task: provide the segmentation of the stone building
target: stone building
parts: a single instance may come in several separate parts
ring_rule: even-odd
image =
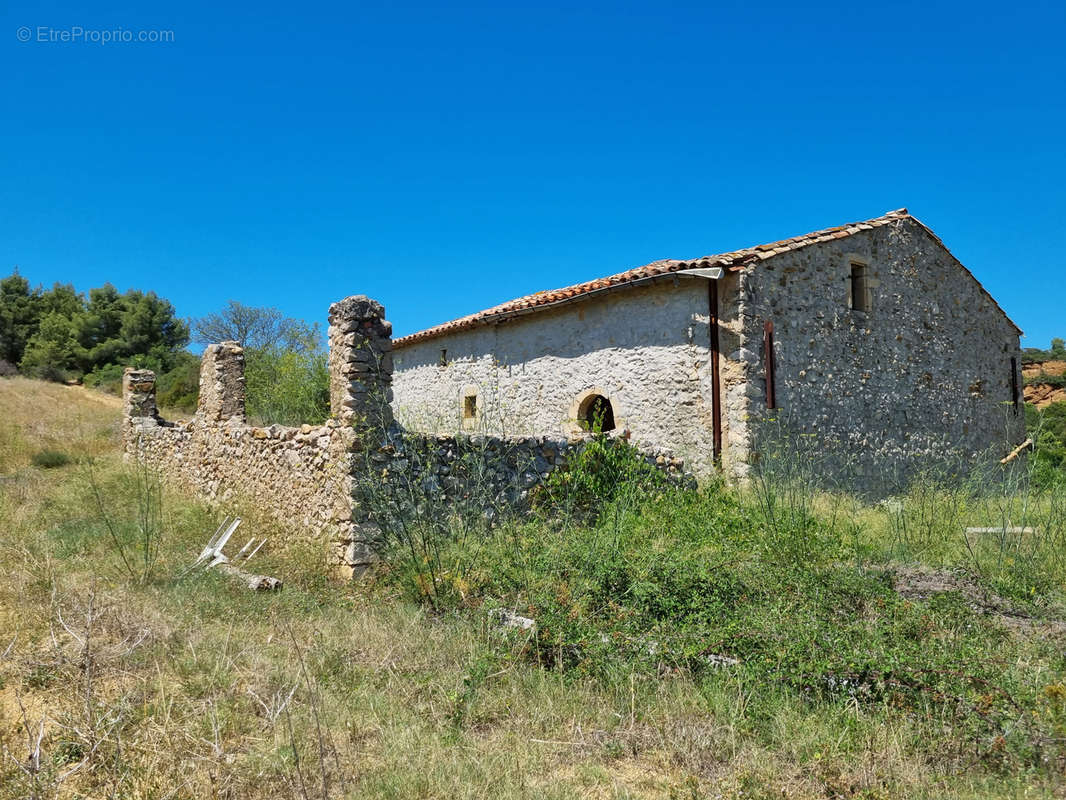
[[[672,450],[698,474],[708,475],[719,466],[729,475],[743,478],[775,430],[846,460],[848,473],[865,482],[886,474],[904,476],[926,460],[949,456],[969,461],[989,452],[1002,455],[1023,436],[1024,418],[1020,411],[1020,330],[931,230],[901,208],[884,216],[729,253],[688,260],[662,260],[615,275],[521,298],[394,340],[394,413],[408,429],[442,433],[466,430],[508,435],[575,435],[599,417],[603,428],[627,432],[636,445]]]

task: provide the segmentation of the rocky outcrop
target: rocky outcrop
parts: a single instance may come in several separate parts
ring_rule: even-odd
[[[1058,360],[1049,360],[1040,362],[1032,362],[1023,364],[1022,371],[1025,384],[1023,391],[1025,402],[1042,409],[1055,402],[1066,402],[1066,387],[1062,379],[1066,377],[1066,361]],[[1044,380],[1045,378],[1058,379],[1060,380]]]
[[[1060,377],[1066,375],[1066,361],[1058,360],[1049,360],[1045,361],[1040,361],[1024,363],[1022,367],[1023,378],[1027,380],[1038,380],[1042,376]]]
[[[1058,402],[1066,402],[1066,387],[1052,385],[1044,383],[1027,384],[1023,389],[1025,402],[1041,409]]]

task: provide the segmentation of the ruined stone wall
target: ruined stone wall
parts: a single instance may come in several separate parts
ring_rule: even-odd
[[[220,506],[251,504],[266,511],[295,534],[316,539],[328,548],[332,562],[343,574],[356,575],[374,560],[389,520],[403,513],[448,519],[459,510],[489,515],[518,513],[527,508],[529,490],[568,462],[589,437],[433,436],[406,431],[391,418],[391,328],[380,304],[358,295],[331,305],[329,334],[332,417],[323,425],[253,427],[245,423],[243,349],[234,341],[208,346],[201,361],[201,395],[196,415],[189,422],[168,422],[157,416],[154,373],[146,370],[127,370],[124,377],[124,446],[127,457],[149,464],[169,480]],[[646,459],[677,480],[685,480],[684,463],[666,452],[647,452]]]
[[[290,528],[344,543],[350,524],[350,454],[354,430],[331,425],[295,428],[279,426],[261,427],[238,425],[215,425],[198,418],[182,423],[162,423],[154,426],[130,425],[125,440],[126,453],[159,469],[165,476],[207,500],[223,505],[234,503],[251,504]]]
[[[390,328],[380,304],[358,295],[331,306],[329,320],[332,418],[323,425],[257,427],[246,425],[243,350],[235,341],[207,346],[201,364],[198,412],[189,422],[173,423],[159,419],[155,403],[154,374],[146,370],[127,370],[124,379],[125,410],[124,445],[126,456],[152,465],[173,482],[212,502],[254,504],[295,532],[324,541],[336,565],[350,573],[357,572],[374,558],[363,540],[359,514],[353,514],[352,479],[356,452],[374,439],[371,426],[391,422],[387,401],[391,370],[387,355],[391,349]]]
[[[564,438],[546,436],[518,437],[428,435],[405,431],[394,424],[376,446],[363,448],[355,455],[354,468],[356,510],[366,512],[368,519],[380,519],[382,503],[439,501],[446,508],[472,504],[489,515],[520,512],[528,508],[529,492],[558,469],[565,468],[593,439],[592,435]],[[646,450],[641,453],[646,463],[659,469],[670,480],[683,484],[691,479],[682,460],[665,451]],[[610,440],[622,438],[616,433]]]
[[[498,436],[546,436],[564,440],[577,432],[578,401],[592,391],[610,398],[617,427],[631,432],[632,442],[641,449],[670,451],[698,474],[712,473],[712,399],[709,361],[708,292],[706,279],[676,277],[654,285],[635,287],[559,308],[403,346],[395,351],[394,412],[407,429],[446,434],[465,429]],[[720,312],[728,319],[734,314],[736,277],[722,281]],[[478,396],[478,416],[474,426],[463,420],[464,399],[472,393]]]
[[[147,414],[146,401],[137,402],[137,394],[150,395],[154,413],[154,375],[146,370],[126,371],[126,384],[137,392],[127,391],[127,407],[132,409],[124,421],[124,446],[127,457],[148,463],[169,479],[205,499],[222,505],[240,503],[262,509],[289,528],[336,543],[335,550],[339,552],[351,539],[351,460],[356,441],[356,431],[333,420],[322,426],[285,427],[277,425],[258,427],[244,424],[243,394],[233,395],[224,389],[214,394],[208,391],[192,421],[168,422]],[[243,360],[238,345],[229,343],[208,346],[202,362],[201,387],[223,378],[225,388],[241,387]]]
[[[747,373],[747,416],[758,425],[755,447],[781,434],[802,435],[825,450],[837,450],[833,468],[855,485],[894,489],[924,465],[954,457],[960,465],[991,455],[1002,456],[1024,436],[1024,414],[1012,402],[1011,357],[1020,365],[1019,333],[972,276],[917,222],[905,217],[889,225],[778,255],[748,269],[742,278],[740,304],[742,332],[734,359]],[[766,321],[773,321],[776,401],[779,409],[767,412],[763,340]],[[850,309],[851,263],[866,263],[871,304],[868,312]]]
[[[421,536],[427,528],[442,526],[459,535],[471,528],[480,529],[529,512],[533,504],[534,490],[556,470],[565,468],[593,441],[591,436],[564,439],[549,437],[438,436],[406,432],[394,424],[376,447],[363,448],[355,457],[357,466],[353,473],[354,517],[359,520],[357,540],[373,551],[388,536]],[[675,484],[690,485],[694,483],[683,462],[665,452],[645,452],[642,457]]]

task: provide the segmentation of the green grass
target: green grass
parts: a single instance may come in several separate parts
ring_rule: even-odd
[[[129,573],[94,499],[94,481],[121,547],[139,554],[146,484],[142,472],[121,463],[114,438],[101,439],[119,410],[56,386],[43,405],[33,382],[0,395],[0,414],[24,421],[0,449],[18,479],[0,483],[0,798],[84,797],[841,798],[1033,797],[1060,794],[1066,734],[1066,667],[1057,620],[1063,616],[1063,497],[1050,489],[1035,495],[1009,480],[980,493],[971,486],[918,487],[894,504],[866,505],[844,495],[797,495],[757,485],[742,493],[711,486],[699,492],[578,476],[569,483],[611,495],[607,503],[547,503],[537,515],[462,539],[437,541],[441,572],[435,612],[425,603],[425,565],[397,558],[358,586],[330,580],[321,543],[303,541],[247,508],[214,509],[165,489],[149,567]],[[271,537],[255,568],[286,581],[280,594],[254,594],[219,574],[182,575],[225,512],[243,513],[242,533]],[[78,463],[65,470],[22,470],[35,452],[60,442]],[[893,587],[919,569],[945,579],[948,590],[921,599]],[[536,618],[536,631],[502,631],[489,621],[497,606]],[[1039,533],[965,538],[963,528],[1007,520]],[[627,465],[614,454],[603,461],[624,474]],[[42,731],[39,759],[27,762]]]

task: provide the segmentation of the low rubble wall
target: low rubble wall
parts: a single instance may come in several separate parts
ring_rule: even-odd
[[[246,423],[243,348],[235,341],[207,346],[201,363],[199,405],[191,421],[171,422],[161,419],[155,401],[155,374],[148,370],[127,369],[123,377],[125,457],[148,464],[172,482],[215,504],[249,503],[263,509],[292,532],[319,540],[328,547],[332,564],[348,577],[359,574],[373,561],[390,508],[428,503],[442,509],[471,497],[483,503],[485,515],[527,508],[530,490],[571,459],[587,440],[550,437],[435,436],[405,432],[391,417],[391,327],[380,304],[360,295],[332,305],[329,318],[331,418],[321,425],[257,427]],[[685,465],[666,453],[647,454],[649,462],[680,479]]]

